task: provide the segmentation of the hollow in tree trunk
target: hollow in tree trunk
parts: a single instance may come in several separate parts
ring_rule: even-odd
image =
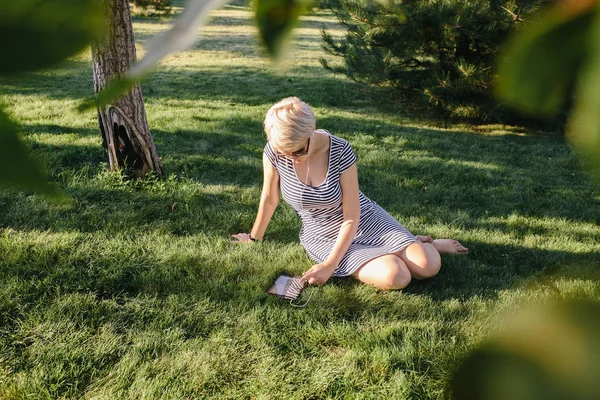
[[[162,174],[162,166],[154,145],[147,121],[143,97],[140,86],[136,84],[129,93],[120,98],[115,104],[110,104],[98,109],[98,118],[104,146],[108,152],[109,165],[112,170],[125,169],[128,173],[138,176],[142,176],[151,171]],[[122,77],[136,60],[136,51],[128,0],[101,0],[105,9],[107,29],[107,33],[103,40],[93,44],[92,49],[94,89],[97,95],[113,77]]]

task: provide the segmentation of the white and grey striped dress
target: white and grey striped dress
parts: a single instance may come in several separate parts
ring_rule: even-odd
[[[278,157],[267,142],[264,152],[279,174],[282,197],[298,214],[302,220],[302,227],[300,233],[300,241],[315,264],[325,261],[334,247],[343,219],[342,196],[340,174],[356,162],[356,157],[349,143],[343,139],[322,130],[320,132],[328,134],[330,139],[329,160],[325,181],[318,186],[304,185],[297,176],[293,161],[284,157]],[[361,212],[358,229],[351,245],[333,275],[340,277],[350,275],[367,262],[382,255],[399,252],[418,239],[378,205],[359,191],[360,208]]]

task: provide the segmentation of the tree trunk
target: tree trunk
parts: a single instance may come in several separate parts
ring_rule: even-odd
[[[129,173],[139,176],[143,176],[150,170],[162,175],[162,166],[154,145],[147,121],[143,98],[140,86],[136,84],[129,93],[120,98],[116,103],[98,109],[98,117],[100,129],[103,139],[103,145],[107,150],[110,168],[114,170],[124,169]],[[113,77],[123,76],[136,59],[136,51],[128,0],[101,0],[105,9],[107,34],[103,40],[93,44],[92,50],[94,89],[97,95]]]

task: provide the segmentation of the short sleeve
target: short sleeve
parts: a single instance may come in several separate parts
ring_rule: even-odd
[[[264,149],[264,153],[275,168],[277,165],[277,157],[273,150],[272,149],[269,143],[267,142]]]
[[[357,162],[357,158],[351,146],[348,142],[345,142],[342,149],[340,158],[339,169],[340,174]]]

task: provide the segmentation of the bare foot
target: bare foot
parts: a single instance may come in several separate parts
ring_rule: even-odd
[[[457,241],[452,239],[435,239],[432,244],[440,254],[452,254],[463,255],[468,253],[468,249],[461,244]]]
[[[433,241],[432,237],[429,235],[424,236],[420,235],[416,235],[416,237],[420,242],[425,243],[432,243]]]

